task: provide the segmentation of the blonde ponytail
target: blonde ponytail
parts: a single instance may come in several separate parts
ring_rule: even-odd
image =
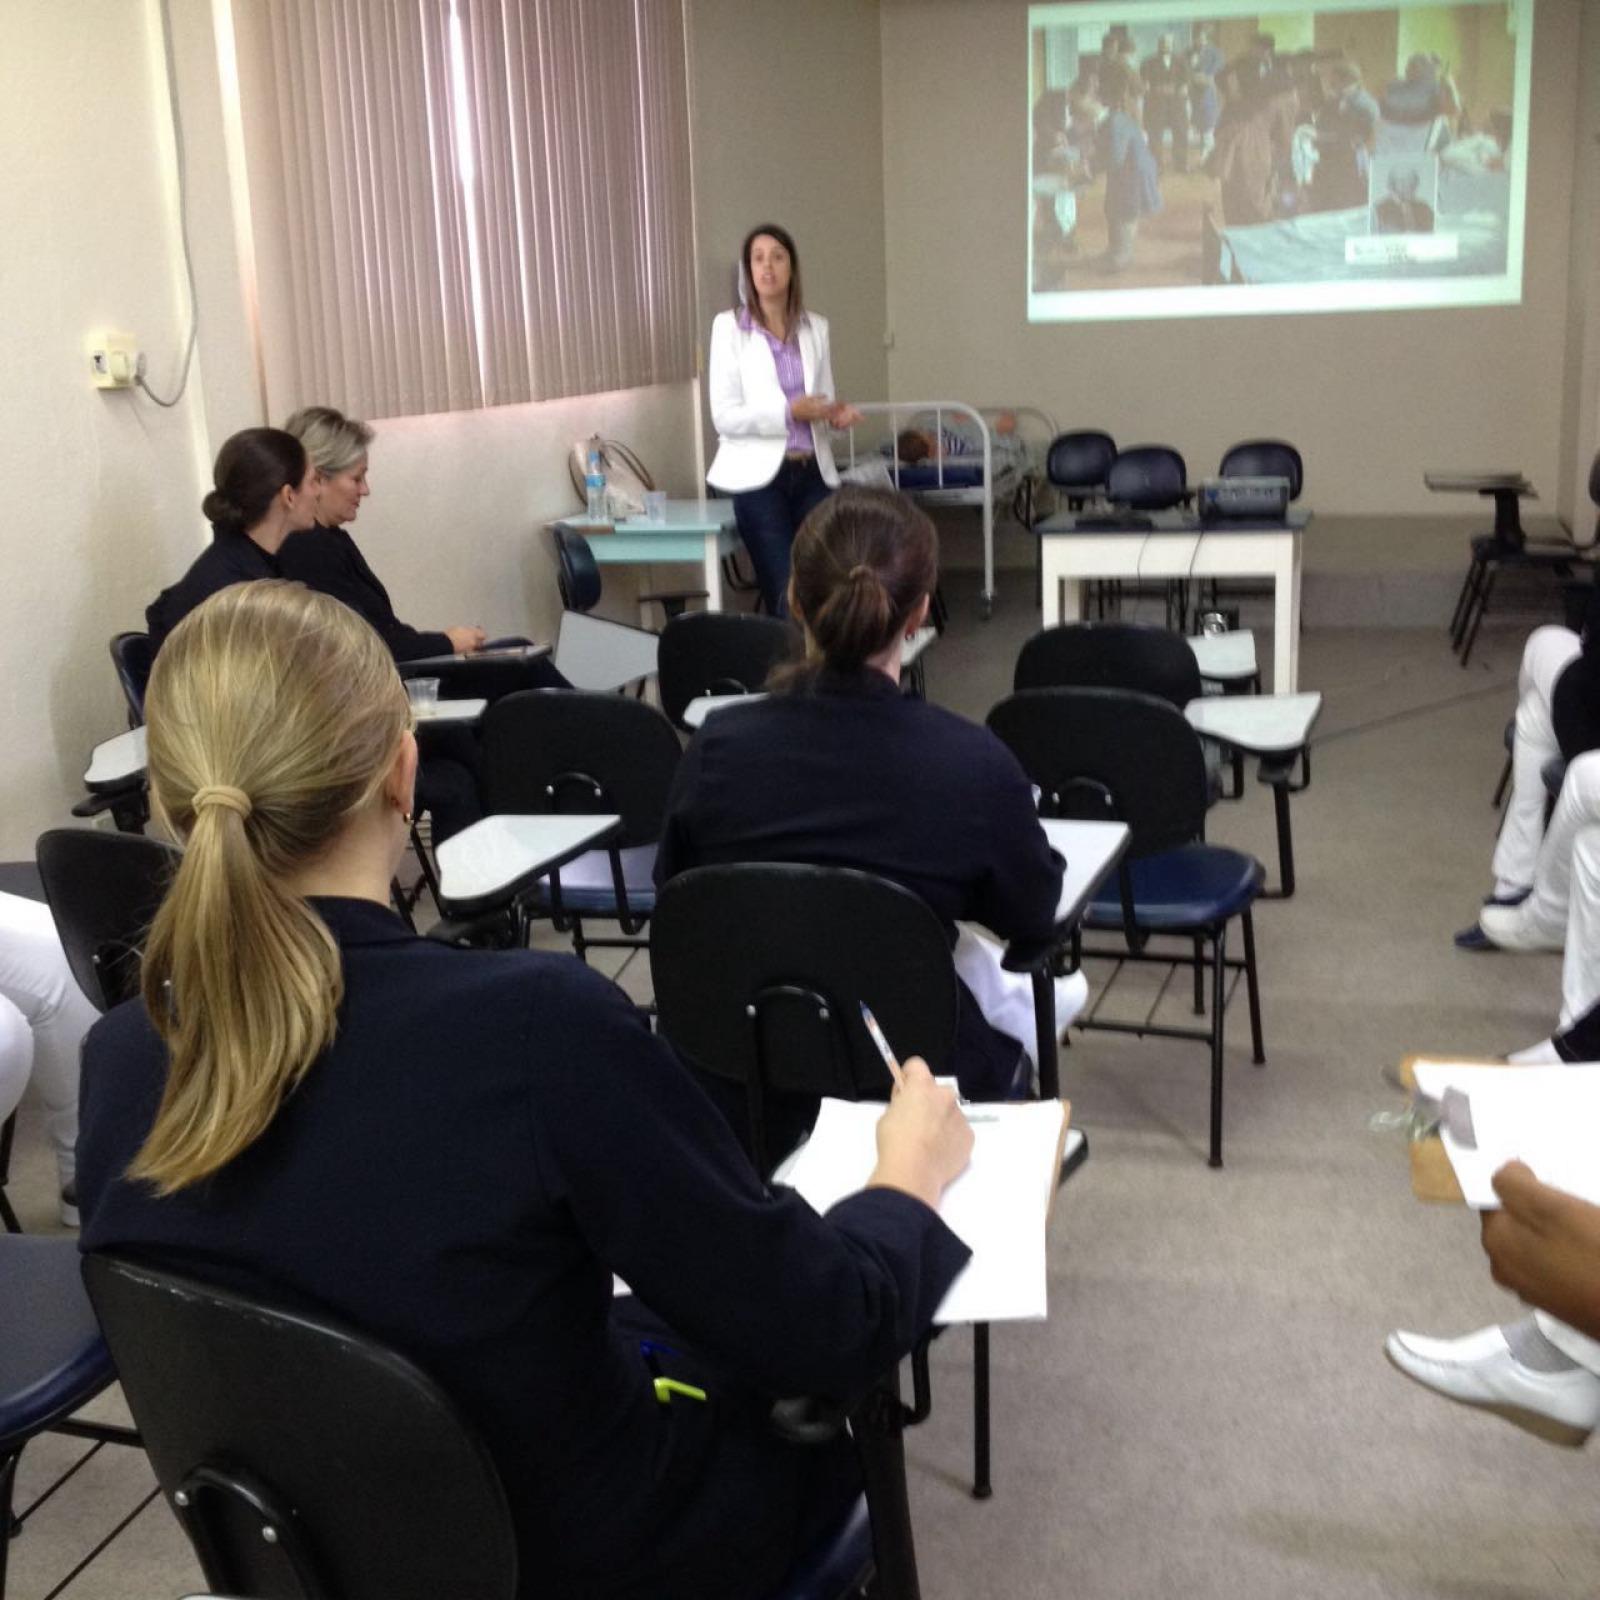
[[[216,1172],[253,1144],[334,1037],[344,987],[338,947],[320,917],[288,885],[292,874],[327,849],[350,817],[375,799],[391,767],[410,716],[391,658],[375,632],[346,606],[294,584],[260,581],[223,590],[184,619],[162,647],[147,693],[149,775],[155,807],[187,845],[176,877],[152,926],[143,964],[142,998],[170,1056],[165,1090],[153,1126],[128,1173],[168,1195]]]

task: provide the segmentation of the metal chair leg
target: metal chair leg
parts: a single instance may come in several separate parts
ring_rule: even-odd
[[[1210,1148],[1208,1164],[1214,1168],[1222,1167],[1224,1019],[1226,970],[1226,923],[1216,927],[1213,938],[1213,994],[1210,1126]]]
[[[1205,942],[1203,936],[1197,934],[1193,940],[1193,1011],[1195,1015],[1204,1015]]]
[[[1513,772],[1513,760],[1508,754],[1491,802],[1492,809],[1499,810],[1503,804],[1510,784]]]
[[[992,1497],[990,1417],[990,1376],[989,1323],[974,1323],[974,1468],[972,1498],[982,1500]]]
[[[1481,569],[1482,564],[1475,555],[1471,561],[1456,603],[1448,629],[1453,649],[1459,649],[1462,629],[1469,605],[1469,600],[1476,587],[1476,581]]]
[[[1058,1047],[1053,975],[1048,969],[1042,968],[1032,974],[1032,983],[1035,1017],[1039,1088],[1039,1099],[1044,1100],[1058,1099],[1060,1094]]]
[[[0,1460],[0,1600],[5,1596],[10,1541],[21,1533],[21,1525],[13,1511],[13,1493],[16,1469],[21,1452],[20,1447]]]
[[[1247,908],[1241,915],[1244,951],[1246,982],[1252,1041],[1252,1060],[1255,1065],[1263,1065],[1265,1061],[1263,1041],[1257,964],[1252,911]]]
[[[1494,565],[1488,565],[1477,597],[1476,608],[1473,614],[1471,624],[1464,639],[1461,652],[1461,666],[1466,667],[1475,644],[1479,629],[1488,609],[1499,568]]]

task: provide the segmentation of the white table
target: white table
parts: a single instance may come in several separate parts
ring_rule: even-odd
[[[1309,736],[1322,710],[1323,698],[1319,691],[1297,694],[1257,696],[1205,696],[1190,702],[1185,708],[1186,721],[1199,733],[1233,750],[1276,759],[1271,770],[1263,760],[1263,778],[1273,789],[1280,878],[1278,889],[1263,891],[1264,897],[1288,899],[1295,893],[1295,872],[1289,796],[1310,785]],[[1303,770],[1303,779],[1297,786],[1291,779],[1297,756]]]
[[[620,816],[613,814],[579,815],[529,815],[495,814],[478,821],[440,844],[436,850],[440,884],[440,908],[446,915],[465,916],[507,905],[519,892],[546,875],[600,845],[620,827]]]
[[[487,699],[479,697],[436,701],[430,706],[412,706],[413,714],[418,724],[472,724],[481,719],[487,707]]]
[[[1083,617],[1083,583],[1096,579],[1270,578],[1274,586],[1274,690],[1291,693],[1297,688],[1302,535],[1310,514],[1292,509],[1284,520],[1266,523],[1219,523],[1205,528],[1188,512],[1154,512],[1144,519],[1150,525],[1109,528],[1093,525],[1106,519],[1069,513],[1049,518],[1035,527],[1040,536],[1043,593],[1042,624],[1046,628]]]
[[[755,704],[767,698],[764,692],[755,693],[699,696],[690,701],[683,712],[683,722],[692,729],[699,729],[709,716],[724,709],[744,704]]]
[[[1196,659],[1201,678],[1218,683],[1252,682],[1260,679],[1254,631],[1243,629],[1189,637],[1187,641]]]
[[[731,499],[700,499],[696,500],[668,500],[663,521],[654,522],[642,516],[616,520],[593,520],[581,515],[558,519],[553,525],[586,536],[597,564],[650,564],[679,562],[701,565],[708,610],[722,610],[721,558],[739,548]]]

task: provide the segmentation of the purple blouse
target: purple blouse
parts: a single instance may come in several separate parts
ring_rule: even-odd
[[[788,339],[780,341],[763,323],[757,322],[747,308],[739,312],[739,325],[746,331],[760,330],[774,358],[778,380],[788,406],[786,445],[787,451],[808,454],[814,453],[814,442],[810,424],[795,419],[792,413],[793,401],[805,393],[803,363],[796,336],[792,330]]]

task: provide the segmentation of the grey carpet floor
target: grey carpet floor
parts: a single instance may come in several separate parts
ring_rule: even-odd
[[[1600,1474],[1593,1453],[1562,1451],[1420,1391],[1386,1366],[1380,1346],[1391,1326],[1457,1333],[1516,1311],[1489,1280],[1470,1214],[1412,1200],[1403,1147],[1367,1130],[1369,1115],[1396,1102],[1379,1074],[1413,1048],[1495,1054],[1546,1034],[1558,1008],[1559,958],[1461,955],[1449,943],[1485,886],[1495,818],[1489,808],[1522,633],[1489,628],[1469,671],[1457,668],[1439,632],[1327,631],[1303,639],[1302,686],[1326,693],[1311,790],[1293,801],[1301,881],[1297,898],[1258,909],[1268,1064],[1250,1065],[1242,995],[1230,1010],[1225,1170],[1206,1168],[1207,1060],[1202,1045],[1075,1034],[1062,1077],[1093,1157],[1061,1197],[1051,1231],[1049,1321],[994,1330],[994,1499],[970,1499],[970,1339],[956,1330],[935,1346],[935,1415],[908,1439],[913,1502],[927,1600],[1166,1597],[1194,1600],[1527,1600],[1600,1595]],[[14,1548],[12,1600],[40,1600],[149,1490],[148,1470],[129,1452],[104,1451],[45,1505]],[[928,660],[930,695],[975,716],[1005,692],[1017,646],[1033,625],[1025,575],[1008,574],[995,620],[980,626],[966,585],[953,585],[954,628]],[[64,1591],[65,1600],[183,1595],[199,1585],[179,1534],[156,1503]],[[1275,870],[1270,796],[1251,779],[1244,801],[1215,811],[1212,838],[1253,850]],[[25,1114],[13,1189],[29,1226],[51,1225],[49,1162]],[[81,1446],[45,1439],[24,1457],[22,1504],[81,1452]],[[622,976],[630,991],[649,990],[638,960]],[[1119,979],[1118,1006],[1139,1006],[1135,985]],[[1181,984],[1163,1002],[1182,1011]]]

